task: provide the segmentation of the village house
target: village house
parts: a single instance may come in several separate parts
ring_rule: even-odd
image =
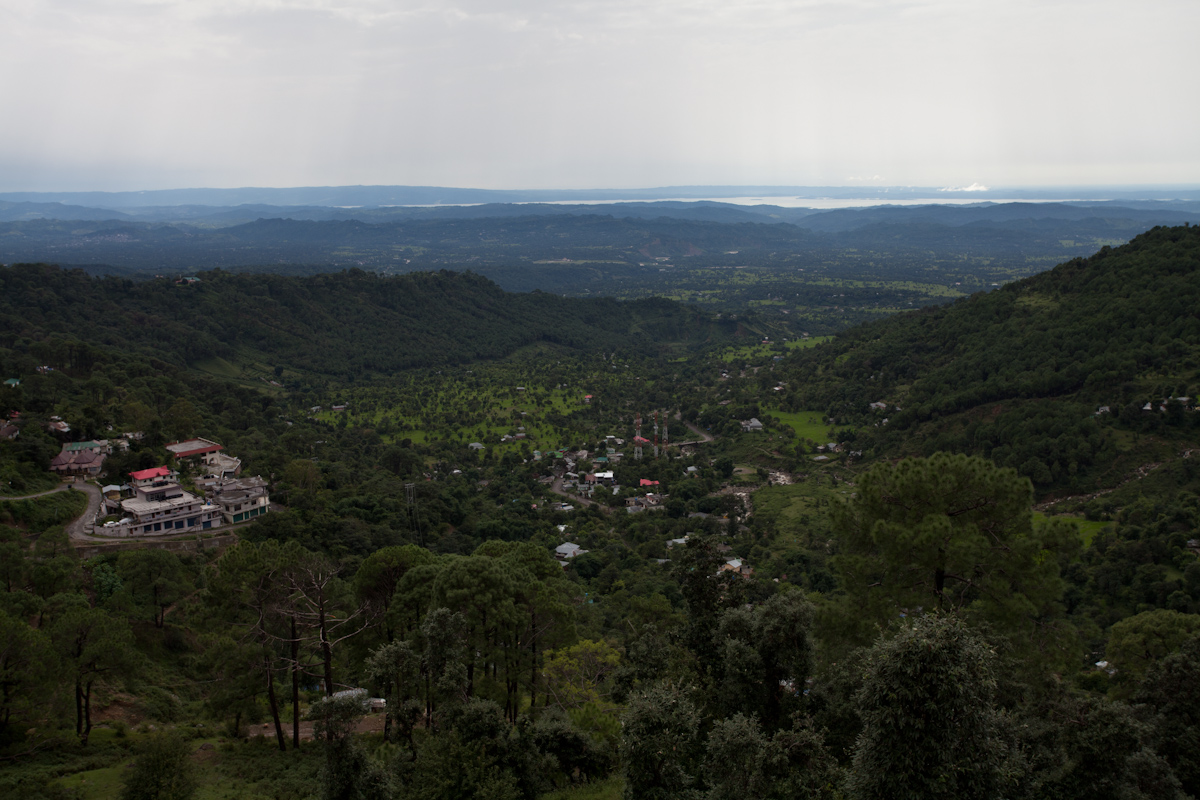
[[[626,509],[628,513],[636,513],[644,511],[662,510],[666,508],[663,502],[666,496],[650,493],[643,497],[631,497],[626,499]]]
[[[50,469],[57,474],[62,475],[93,477],[101,473],[106,456],[111,453],[111,448],[106,440],[78,442],[64,444],[60,453],[51,460]]]
[[[131,483],[133,489],[167,483],[177,483],[179,479],[178,472],[164,465],[159,467],[151,468],[130,473]]]
[[[751,418],[750,420],[744,421],[741,424],[743,432],[763,431],[765,426],[756,418]]]
[[[108,455],[112,453],[112,446],[108,440],[90,440],[92,441],[75,442],[64,444],[62,449],[65,451],[80,452],[84,451],[89,452]]]
[[[741,577],[748,578],[752,576],[754,571],[751,567],[739,559],[733,559],[728,561],[719,568],[718,574],[725,573],[732,573]]]
[[[258,476],[247,478],[222,480],[205,492],[210,502],[218,506],[225,524],[234,524],[249,520],[268,512],[269,508],[269,495],[265,479]]]
[[[588,552],[575,543],[567,542],[556,547],[555,552],[555,557],[560,561],[564,562],[574,557]]]
[[[60,475],[93,477],[100,474],[106,455],[85,450],[70,451],[64,450],[52,459],[50,465],[50,470]]]
[[[104,498],[104,505],[106,512],[114,513],[120,510],[120,502],[124,492],[132,492],[131,487],[114,484],[111,484],[101,487],[101,493]]]

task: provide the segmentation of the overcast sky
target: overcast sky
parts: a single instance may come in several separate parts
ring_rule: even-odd
[[[1200,2],[1196,0],[545,0],[0,0],[0,191],[385,184],[510,188],[581,188],[721,184],[988,186],[1200,183]]]

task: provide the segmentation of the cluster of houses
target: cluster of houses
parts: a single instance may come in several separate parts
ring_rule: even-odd
[[[266,482],[259,476],[223,478],[206,485],[203,496],[184,490],[180,484],[178,473],[166,466],[132,472],[130,486],[105,486],[105,509],[108,513],[122,515],[120,520],[106,523],[102,531],[109,536],[142,536],[203,531],[247,521],[268,512],[270,501]]]
[[[96,477],[102,472],[105,459],[116,450],[128,450],[132,442],[143,438],[142,432],[126,432],[119,437],[79,442],[71,442],[63,444],[60,453],[51,460],[50,470],[63,477]],[[54,417],[50,424],[54,425]]]
[[[204,530],[248,521],[268,512],[270,502],[266,482],[259,476],[241,478],[241,460],[223,452],[220,444],[202,437],[165,445],[176,463],[190,462],[202,468],[205,473],[193,482],[203,496],[182,489],[177,471],[165,466],[131,473],[132,485],[125,487],[105,487],[107,511],[123,515],[120,520],[105,525],[105,534],[117,536],[135,536]],[[112,497],[112,489],[117,489],[117,497]]]
[[[241,460],[224,452],[222,445],[202,437],[165,445],[175,464],[191,463],[205,473],[194,481],[196,492],[183,489],[177,469],[167,465],[131,472],[129,484],[103,486],[102,515],[120,517],[105,523],[101,529],[106,536],[164,535],[183,532],[202,531],[247,521],[268,512],[270,503],[267,483],[260,477],[241,478]],[[141,434],[127,434],[119,439],[67,443],[52,461],[51,470],[63,476],[97,477],[101,474],[105,460],[117,448],[128,448],[130,440],[140,438]]]

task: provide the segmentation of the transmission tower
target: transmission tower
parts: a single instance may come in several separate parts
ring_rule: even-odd
[[[425,544],[423,536],[421,531],[414,483],[405,483],[407,513],[409,518],[410,525],[417,539],[417,543],[424,548]]]

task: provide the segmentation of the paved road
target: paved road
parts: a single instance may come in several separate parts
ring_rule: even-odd
[[[83,514],[67,526],[67,531],[71,539],[75,540],[92,542],[103,541],[110,541],[110,539],[92,536],[91,531],[103,498],[99,488],[90,483],[72,484],[76,491],[81,489],[89,494],[88,505]]]
[[[88,504],[84,513],[67,525],[66,529],[70,538],[74,540],[93,542],[107,542],[112,540],[107,538],[91,536],[91,530],[103,499],[100,489],[91,483],[67,483],[48,491],[17,497],[0,497],[0,500],[17,500],[37,498],[69,490],[74,491],[82,491],[88,494]]]
[[[84,512],[65,527],[71,541],[81,544],[153,543],[173,542],[195,535],[195,531],[188,530],[187,537],[150,536],[144,537],[109,537],[93,535],[93,529],[97,514],[103,501],[103,495],[98,487],[89,483],[68,483],[49,491],[16,497],[0,497],[0,501],[36,498],[68,490],[86,492],[88,496],[88,503]],[[236,525],[222,526],[206,532],[219,536],[232,533],[252,523],[248,522]],[[282,510],[283,507],[272,504],[272,511]]]

